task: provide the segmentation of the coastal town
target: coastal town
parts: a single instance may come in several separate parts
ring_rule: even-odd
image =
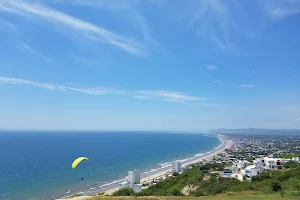
[[[139,192],[146,188],[159,182],[171,176],[182,173],[185,170],[194,167],[200,167],[209,164],[221,164],[225,165],[225,169],[218,171],[213,171],[210,173],[217,173],[221,177],[232,178],[236,178],[242,181],[251,181],[253,177],[263,173],[266,170],[279,170],[284,168],[284,164],[290,162],[300,162],[300,136],[298,135],[285,136],[277,135],[244,135],[228,134],[226,135],[220,135],[226,142],[222,148],[213,154],[207,155],[197,161],[192,163],[184,164],[179,161],[172,162],[172,167],[168,170],[155,176],[148,177],[147,179],[140,179],[140,170],[129,171],[126,180],[120,184],[118,188],[109,191],[105,194],[111,194],[115,191],[122,188],[132,188],[134,192]]]

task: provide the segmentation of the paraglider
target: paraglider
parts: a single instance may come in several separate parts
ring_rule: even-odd
[[[80,162],[84,160],[88,160],[86,161],[90,160],[86,157],[80,157],[76,159],[75,159],[72,164],[72,169],[75,169]]]

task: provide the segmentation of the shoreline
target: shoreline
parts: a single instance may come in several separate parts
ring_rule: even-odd
[[[223,135],[218,134],[214,134],[222,143],[214,149],[208,152],[203,153],[195,155],[193,157],[181,160],[182,166],[182,167],[186,167],[188,165],[196,163],[203,160],[208,159],[214,156],[215,156],[221,152],[225,151],[225,149],[230,148],[232,142]],[[100,189],[96,191],[92,191],[86,192],[82,198],[76,196],[76,200],[79,199],[86,199],[98,193],[102,192],[106,195],[111,195],[111,194],[119,189],[119,183],[125,180],[126,179],[121,179],[108,183],[100,187]],[[171,173],[172,168],[171,164],[167,164],[167,165],[149,172],[143,172],[141,175],[141,183],[149,182],[156,178],[164,176],[166,174]],[[60,199],[67,199],[65,198],[74,199],[74,196],[73,198],[69,196],[65,196]],[[107,188],[105,190],[105,187],[109,187]]]
[[[204,155],[199,156],[198,158],[196,157],[190,160],[191,161],[182,162],[182,167],[185,167],[191,164],[197,163],[197,162],[208,159],[215,156],[220,153],[231,147],[231,140],[227,139],[225,136],[221,135],[217,135],[217,136],[222,142],[223,143],[214,150]],[[156,178],[161,177],[170,172],[171,174],[171,171],[172,167],[168,167],[168,168],[162,171],[143,178],[141,178],[141,183],[149,182],[150,181]],[[111,194],[119,189],[119,186],[118,188],[114,188],[104,191],[105,194],[111,195]]]

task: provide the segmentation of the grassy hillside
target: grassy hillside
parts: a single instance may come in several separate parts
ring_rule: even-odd
[[[170,177],[146,189],[139,193],[135,193],[130,189],[126,189],[120,190],[113,195],[118,196],[185,196],[183,199],[187,196],[195,197],[204,196],[209,196],[221,194],[223,195],[238,194],[242,192],[245,194],[253,194],[282,196],[287,197],[285,196],[293,195],[299,199],[300,199],[300,167],[293,168],[277,171],[266,171],[265,173],[253,178],[252,182],[244,181],[242,182],[234,178],[225,178],[221,177],[216,173],[212,173],[216,168],[220,169],[223,166],[215,165],[209,165],[211,166],[194,167],[179,175],[172,177]]]
[[[236,195],[219,195],[203,197],[200,197],[200,199],[207,200],[283,200],[281,199],[290,200],[295,200],[299,199],[299,197],[290,195],[288,195],[283,198],[278,194],[260,195],[239,194],[234,194]],[[168,196],[161,196],[141,197],[127,197],[107,196],[98,196],[100,197],[95,197],[89,200],[199,200],[199,197],[194,197],[186,196],[182,197]]]

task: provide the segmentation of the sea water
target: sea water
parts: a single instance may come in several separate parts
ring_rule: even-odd
[[[0,199],[6,200],[27,199],[52,199],[78,193],[85,194],[89,194],[98,189],[111,185],[111,182],[122,179],[126,176],[128,170],[138,169],[144,172],[149,173],[154,172],[162,168],[169,166],[171,161],[179,159],[183,160],[187,160],[191,157],[216,149],[222,142],[215,136],[199,134],[180,133],[158,132],[60,132],[26,132],[0,132]],[[71,170],[71,165],[74,159],[81,156],[89,157],[89,161],[82,161],[75,170]]]

